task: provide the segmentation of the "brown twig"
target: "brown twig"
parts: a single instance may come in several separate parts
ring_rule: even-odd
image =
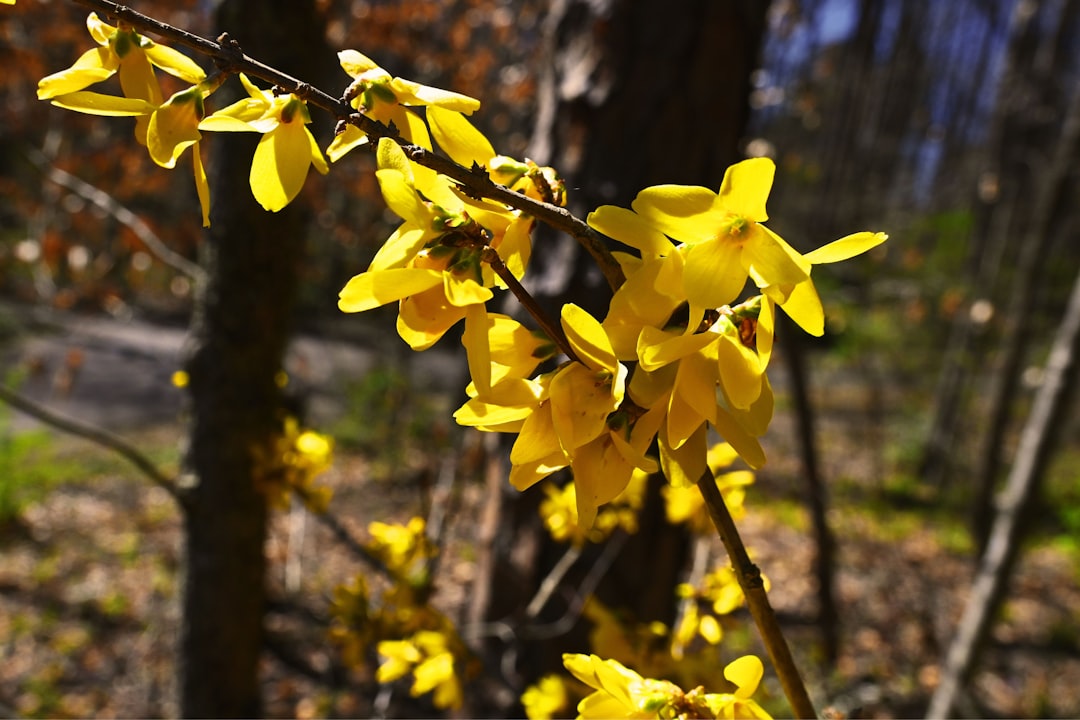
[[[269,82],[334,115],[339,121],[354,125],[374,139],[388,137],[399,143],[410,159],[452,179],[475,195],[492,199],[528,214],[575,238],[597,263],[612,289],[619,288],[625,279],[623,272],[607,248],[600,234],[564,208],[535,200],[492,181],[485,172],[467,168],[422,147],[410,144],[392,129],[356,111],[346,102],[246,55],[225,35],[214,41],[157,20],[107,0],[71,0],[77,4],[102,12],[139,30],[149,32],[211,57],[221,68],[230,72],[242,72]]]
[[[706,506],[728,554],[737,579],[745,595],[747,604],[796,718],[811,719],[817,715],[779,625],[776,615],[768,599],[760,569],[751,561],[722,495],[711,472],[707,469],[697,484],[705,501]]]
[[[122,438],[101,428],[61,415],[30,399],[4,386],[0,386],[0,400],[50,426],[62,431],[91,441],[116,452],[128,460],[155,484],[170,494],[179,504],[183,505],[183,497],[174,479],[166,475],[143,453],[133,445]]]
[[[486,247],[482,258],[503,281],[529,314],[535,320],[542,330],[571,361],[581,362],[569,342],[561,327],[553,322],[551,318],[525,288],[521,284],[505,264],[493,248]]]

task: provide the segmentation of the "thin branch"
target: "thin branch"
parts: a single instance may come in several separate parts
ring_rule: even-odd
[[[243,72],[273,84],[330,113],[339,121],[354,125],[374,139],[388,137],[399,143],[410,159],[452,179],[475,195],[492,199],[528,214],[575,238],[595,260],[613,290],[621,286],[625,279],[623,272],[604,243],[603,236],[564,208],[535,200],[492,181],[484,170],[467,168],[422,147],[410,144],[394,130],[355,111],[349,103],[248,56],[225,34],[213,41],[152,18],[107,0],[71,0],[77,4],[105,13],[140,30],[150,32],[210,57],[223,69],[232,72]]]
[[[523,307],[538,324],[542,330],[570,360],[581,363],[560,325],[556,325],[535,299],[521,284],[505,264],[493,248],[487,247],[483,255],[483,259],[501,279]]]
[[[563,555],[540,584],[538,591],[526,608],[525,615],[530,620],[535,619],[542,610],[569,570],[581,555],[584,546],[574,543]]]
[[[130,229],[152,254],[166,265],[186,275],[198,283],[204,280],[206,273],[201,267],[170,249],[162,239],[137,215],[104,191],[53,165],[45,154],[31,147],[27,154],[28,160],[38,168],[49,181],[70,191],[93,204]]]
[[[752,562],[743,543],[721,493],[711,472],[707,470],[696,484],[702,494],[711,517],[728,554],[737,579],[744,593],[748,607],[758,629],[787,698],[797,718],[810,719],[817,718],[817,714],[810,699],[766,593],[760,569]]]
[[[175,480],[162,473],[153,462],[135,446],[115,434],[84,422],[63,416],[24,396],[0,384],[0,400],[50,426],[62,431],[88,440],[116,452],[128,460],[155,484],[166,491],[183,507],[184,501]]]

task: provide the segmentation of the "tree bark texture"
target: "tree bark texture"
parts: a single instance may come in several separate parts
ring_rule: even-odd
[[[266,445],[283,423],[283,393],[275,382],[289,340],[292,311],[303,257],[306,221],[304,211],[295,204],[274,215],[263,210],[252,197],[248,180],[257,135],[231,134],[212,138],[211,185],[213,194],[212,223],[202,249],[208,280],[198,293],[187,363],[190,378],[191,414],[185,495],[185,557],[180,648],[180,712],[183,717],[257,717],[261,710],[257,667],[262,646],[266,561],[263,550],[268,514],[266,499],[254,482],[254,451]],[[292,72],[303,73],[303,57],[324,52],[312,2],[295,0],[227,0],[218,6],[216,21],[250,53]]]

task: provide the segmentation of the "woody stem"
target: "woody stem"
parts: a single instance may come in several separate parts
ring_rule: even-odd
[[[779,625],[776,615],[768,599],[760,569],[751,561],[722,495],[711,472],[707,469],[697,483],[714,524],[729,556],[736,577],[745,595],[747,604],[787,698],[796,718],[811,719],[818,717]]]

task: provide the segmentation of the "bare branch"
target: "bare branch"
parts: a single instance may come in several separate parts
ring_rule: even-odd
[[[46,156],[35,148],[29,148],[27,158],[39,169],[48,180],[72,192],[93,204],[130,229],[149,251],[163,263],[177,271],[186,275],[198,283],[205,280],[205,272],[201,267],[170,249],[162,239],[140,217],[120,203],[108,193],[53,165]]]
[[[50,426],[67,433],[81,437],[116,452],[128,460],[156,485],[165,490],[182,506],[185,503],[175,480],[162,473],[149,458],[131,443],[116,435],[93,425],[61,415],[26,397],[0,384],[0,400]]]

